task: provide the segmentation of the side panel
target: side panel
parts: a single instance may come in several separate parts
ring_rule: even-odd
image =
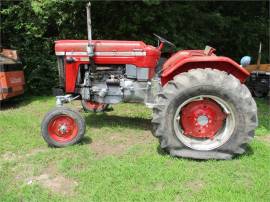
[[[161,76],[161,81],[163,86],[164,85],[176,75],[183,72],[186,72],[191,69],[198,68],[211,68],[221,70],[233,75],[237,78],[243,83],[249,76],[249,72],[235,62],[229,58],[225,57],[219,57],[214,55],[212,56],[197,56],[181,58],[180,57],[178,61],[174,57],[174,62],[170,64],[169,65],[165,63],[163,67],[163,72]]]
[[[0,100],[2,100],[16,96],[24,93],[24,83],[25,85],[24,79],[24,75],[23,71],[10,71],[8,72],[0,72]]]
[[[6,99],[19,95],[23,94],[24,92],[24,87],[25,83],[23,69],[21,62],[18,60],[17,51],[15,50],[8,49],[4,49],[0,51],[0,101]]]
[[[252,64],[254,65],[249,65],[244,68],[251,73],[251,72],[256,71],[270,72],[270,64],[260,64],[259,66],[255,64],[256,65]]]
[[[66,76],[65,83],[66,81],[65,86],[65,91],[68,93],[73,93],[75,89],[75,85],[77,76],[78,74],[79,64],[75,63],[70,63],[72,64],[65,64]]]
[[[81,64],[87,64],[90,62],[88,61],[80,61],[78,58],[74,57],[73,57],[75,60],[75,62],[71,63],[66,63],[66,61],[65,62],[65,76],[66,74],[65,83],[65,91],[68,93],[74,93],[75,91],[77,77],[78,75],[78,71]],[[66,58],[64,59],[66,60]]]

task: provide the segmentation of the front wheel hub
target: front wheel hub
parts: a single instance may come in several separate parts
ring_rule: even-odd
[[[48,130],[50,137],[54,140],[58,142],[66,142],[70,141],[77,136],[78,131],[78,127],[76,121],[71,117],[67,115],[58,115],[51,120],[48,125]]]
[[[196,100],[189,103],[185,106],[182,109],[180,113],[181,113],[181,117],[180,124],[182,127],[184,135],[195,138],[208,138],[212,139],[223,126],[224,120],[226,119],[226,115],[222,110],[218,103],[213,100],[209,99],[205,99],[201,100]]]
[[[67,131],[67,126],[64,124],[59,127],[59,131],[63,134],[65,134]]]

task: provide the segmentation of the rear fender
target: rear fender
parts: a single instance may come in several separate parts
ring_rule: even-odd
[[[212,55],[213,56],[197,56],[179,59],[177,62],[177,60],[172,64],[167,64],[165,63],[163,67],[163,72],[161,76],[161,81],[162,85],[165,85],[168,81],[172,80],[174,76],[183,72],[186,72],[192,69],[201,68],[209,68],[216,69],[218,70],[228,72],[226,73],[231,74],[237,78],[244,84],[245,80],[250,76],[249,72],[234,61],[228,57],[224,57]]]

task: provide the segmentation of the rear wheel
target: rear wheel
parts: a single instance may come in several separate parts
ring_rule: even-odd
[[[79,113],[67,108],[63,107],[56,107],[51,111],[46,114],[42,122],[41,130],[44,140],[51,146],[59,147],[63,147],[75,144],[79,142],[83,137],[85,132],[85,122],[84,120]]]
[[[108,104],[100,103],[95,102],[91,101],[82,100],[81,102],[84,110],[86,112],[102,112],[106,110],[107,109],[109,105]]]
[[[252,90],[254,96],[260,98],[266,97],[268,94],[267,89],[266,91],[264,90],[254,88],[253,91]]]
[[[179,74],[165,86],[162,92],[158,97],[158,105],[154,108],[153,121],[152,119],[154,136],[158,137],[162,148],[169,152],[173,156],[201,159],[230,159],[236,154],[241,154],[245,152],[246,145],[254,136],[254,130],[257,125],[257,109],[256,104],[246,86],[242,84],[233,76],[221,71],[210,69],[195,69],[185,73]]]

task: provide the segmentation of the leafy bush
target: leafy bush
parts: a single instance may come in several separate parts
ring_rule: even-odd
[[[105,1],[101,2],[97,1],[92,2],[93,39],[110,39],[143,40],[149,43],[155,44],[156,40],[151,33],[156,33],[166,37],[175,43],[179,49],[203,49],[206,44],[210,45],[217,48],[219,54],[231,57],[237,61],[244,55],[250,55],[256,59],[259,42],[262,41],[264,46],[263,51],[262,62],[269,62],[269,31],[268,27],[269,21],[269,2],[255,2],[164,2],[157,0],[144,0],[140,2],[123,2]],[[25,0],[23,1],[5,1],[2,3],[1,16],[1,29],[3,46],[17,49],[20,53],[25,70],[27,85],[27,91],[32,94],[48,94],[57,81],[57,74],[56,61],[53,48],[54,40],[61,39],[87,39],[85,8],[86,1],[66,0]]]

